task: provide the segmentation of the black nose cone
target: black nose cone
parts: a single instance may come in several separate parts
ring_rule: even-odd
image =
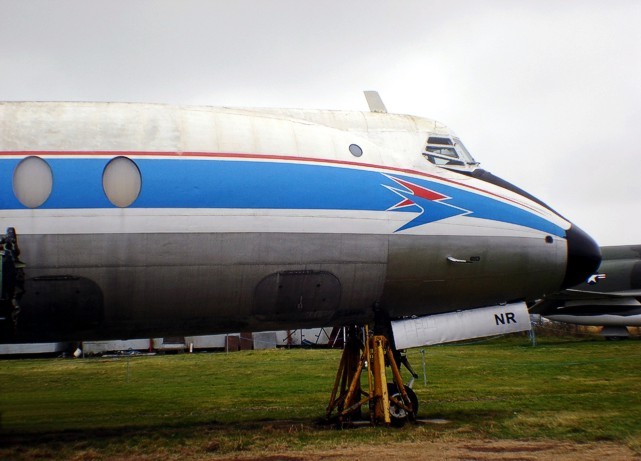
[[[576,226],[572,225],[566,233],[567,247],[568,248],[566,273],[561,288],[566,289],[585,281],[591,275],[596,272],[601,262],[601,252],[599,247],[595,241],[586,233]]]

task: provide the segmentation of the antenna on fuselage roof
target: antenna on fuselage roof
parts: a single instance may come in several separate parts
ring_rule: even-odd
[[[364,95],[367,101],[369,108],[371,112],[380,113],[387,113],[387,110],[380,96],[377,91],[364,91]]]

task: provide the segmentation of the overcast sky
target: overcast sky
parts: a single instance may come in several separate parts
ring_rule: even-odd
[[[482,167],[514,183],[542,199],[592,235],[602,245],[641,243],[641,0],[589,0],[345,1],[266,0],[156,1],[114,0],[102,1],[0,0],[0,100],[126,101],[208,105],[368,110],[362,90],[378,90],[390,112],[414,114],[439,120],[454,129]]]

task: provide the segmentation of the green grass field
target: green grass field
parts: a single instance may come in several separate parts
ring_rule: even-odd
[[[164,454],[260,452],[285,448],[293,450],[316,449],[348,442],[379,443],[424,439],[563,440],[577,442],[614,441],[641,453],[641,372],[640,363],[641,342],[541,338],[534,348],[524,336],[469,345],[451,345],[426,348],[427,387],[423,382],[420,350],[409,350],[410,361],[421,376],[413,387],[420,400],[419,419],[446,419],[449,424],[408,425],[401,429],[373,428],[337,431],[316,423],[324,416],[340,355],[337,350],[273,350],[231,353],[211,353],[83,359],[0,360],[0,459],[70,458],[79,453],[88,453],[90,459],[126,454],[133,456],[151,452],[163,458]]]

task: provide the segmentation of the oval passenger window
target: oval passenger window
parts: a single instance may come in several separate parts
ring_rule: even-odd
[[[30,156],[22,160],[16,167],[13,174],[13,190],[16,197],[23,206],[30,208],[36,208],[42,205],[49,197],[52,191],[53,181],[53,175],[50,167],[46,161],[39,157],[35,156]]]
[[[110,202],[114,205],[122,208],[130,206],[136,200],[140,193],[141,187],[141,173],[137,166],[131,159],[124,157],[116,157],[109,162],[106,166],[103,173],[103,189]]]

